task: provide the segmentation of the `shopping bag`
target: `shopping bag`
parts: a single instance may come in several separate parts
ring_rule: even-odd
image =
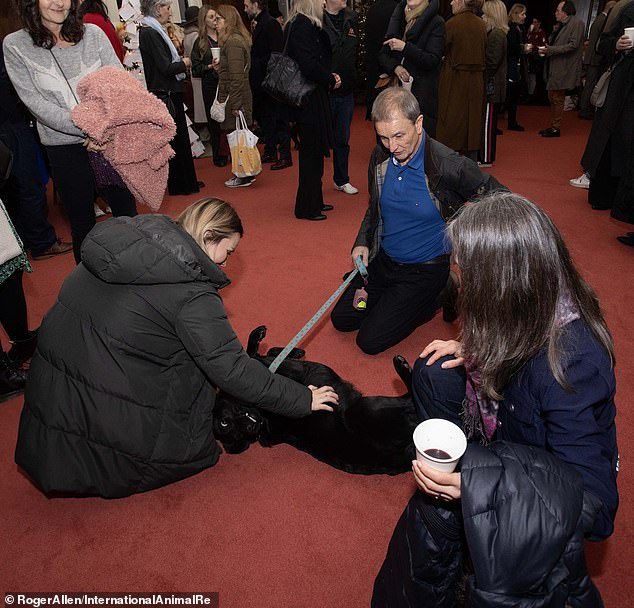
[[[258,175],[262,169],[260,155],[256,145],[258,140],[257,136],[249,130],[243,113],[240,110],[239,115],[236,119],[236,130],[228,134],[227,137],[230,149],[232,162],[232,172],[238,177],[250,177]]]

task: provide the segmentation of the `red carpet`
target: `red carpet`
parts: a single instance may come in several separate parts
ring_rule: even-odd
[[[219,591],[221,608],[360,608],[368,606],[374,577],[383,559],[391,532],[414,487],[410,475],[361,477],[338,472],[285,445],[270,449],[254,447],[240,456],[223,455],[218,465],[198,476],[147,494],[114,501],[95,499],[45,499],[15,467],[13,456],[21,399],[0,405],[0,537],[4,548],[0,576],[4,591]],[[298,168],[271,173],[267,166],[251,188],[228,190],[221,183],[231,175],[227,169],[215,169],[208,158],[197,161],[198,175],[207,185],[202,194],[226,198],[237,206],[247,233],[227,270],[234,283],[222,292],[231,321],[243,342],[252,328],[263,323],[270,327],[265,346],[284,345],[340,283],[342,274],[350,268],[349,251],[367,203],[366,164],[375,136],[358,109],[353,126],[351,181],[362,190],[356,197],[333,191],[331,162],[327,160],[323,194],[335,207],[325,222],[298,221],[292,217]],[[566,113],[561,139],[544,140],[535,133],[547,124],[547,108],[521,108],[518,114],[526,133],[505,132],[499,139],[498,161],[491,171],[506,185],[541,204],[562,229],[580,270],[598,292],[616,342],[621,470],[619,481],[621,504],[614,536],[605,543],[588,545],[588,561],[608,608],[631,606],[634,584],[630,575],[634,541],[632,526],[633,377],[634,321],[631,300],[634,252],[614,239],[634,227],[610,220],[608,212],[592,211],[586,202],[586,191],[568,187],[567,180],[580,174],[579,163],[589,125]],[[431,339],[452,337],[457,329],[437,317],[396,348],[372,358],[357,351],[352,335],[338,334],[324,320],[303,343],[309,357],[331,366],[367,393],[399,394],[403,389],[390,363],[397,351],[412,360]],[[25,278],[32,327],[37,326],[74,263],[71,256],[34,263],[35,272]],[[197,196],[167,199],[162,211],[174,216]],[[61,236],[68,236],[68,226],[55,208],[51,211]]]

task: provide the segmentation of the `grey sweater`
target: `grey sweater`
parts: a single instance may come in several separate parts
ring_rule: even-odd
[[[70,111],[76,104],[78,82],[86,75],[103,66],[109,65],[122,67],[107,37],[100,28],[92,24],[86,24],[84,37],[78,44],[64,48],[55,47],[51,50],[35,46],[31,37],[24,29],[6,36],[3,45],[7,73],[21,99],[37,120],[39,134],[43,144],[49,146],[81,143],[87,136],[72,122]],[[63,71],[63,75],[54,59],[52,53]]]

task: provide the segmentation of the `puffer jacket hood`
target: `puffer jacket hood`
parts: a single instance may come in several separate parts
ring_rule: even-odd
[[[93,275],[110,284],[131,285],[153,285],[210,281],[217,289],[228,285],[230,281],[221,269],[209,258],[192,237],[166,215],[140,215],[135,217],[118,217],[98,224],[89,234],[82,244],[81,253],[82,262]]]

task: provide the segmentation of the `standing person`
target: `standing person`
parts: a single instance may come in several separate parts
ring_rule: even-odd
[[[541,130],[539,134],[546,138],[560,137],[560,131],[564,110],[566,90],[574,89],[580,85],[581,79],[583,44],[585,28],[584,23],[576,17],[576,8],[572,0],[564,0],[557,5],[555,16],[557,23],[549,39],[549,44],[538,49],[540,56],[546,57],[545,73],[546,85],[551,111],[551,123],[549,127]]]
[[[266,75],[267,67],[271,52],[281,52],[283,45],[283,32],[279,21],[270,15],[267,6],[266,0],[244,0],[244,11],[255,25],[252,29],[251,66],[249,78],[253,100],[254,118],[261,127],[264,141],[264,153],[261,160],[263,164],[271,162],[271,170],[280,170],[293,166],[290,147],[290,132],[289,125],[284,119],[276,101],[262,89],[262,82]]]
[[[538,48],[547,45],[548,36],[547,32],[543,29],[541,20],[537,18],[533,18],[527,34],[527,46],[530,50],[528,55],[527,80],[527,92],[530,98],[536,93],[538,78],[540,82],[540,91],[543,84],[543,69],[544,59],[539,56]]]
[[[393,13],[399,3],[399,0],[378,0],[370,6],[366,15],[365,30],[365,47],[367,84],[366,93],[366,120],[370,120],[372,105],[379,91],[376,87],[381,71],[379,64],[379,54],[384,47],[385,34]]]
[[[226,136],[222,133],[220,124],[211,118],[209,112],[215,98],[219,81],[218,71],[219,67],[219,59],[214,59],[212,49],[217,49],[218,56],[220,51],[216,27],[217,19],[217,12],[208,5],[204,5],[199,13],[199,25],[198,36],[192,48],[191,56],[192,64],[192,75],[201,79],[202,92],[204,104],[204,110],[210,135],[213,164],[218,167],[223,167],[227,165],[229,152]]]
[[[616,430],[614,346],[594,292],[579,275],[558,229],[540,208],[515,194],[488,195],[474,205],[466,206],[447,230],[461,282],[461,341],[436,340],[427,345],[413,368],[412,395],[420,419],[439,417],[457,421],[471,441],[458,472],[445,473],[414,460],[414,478],[419,490],[412,498],[392,537],[386,560],[375,584],[375,606],[450,606],[462,573],[460,548],[469,552],[475,571],[467,586],[473,606],[603,606],[600,596],[587,575],[582,539],[599,540],[611,536],[619,500],[617,485],[618,452]],[[433,593],[442,588],[442,596]]]
[[[236,121],[239,111],[243,112],[247,125],[252,125],[252,96],[249,82],[251,37],[235,7],[228,5],[220,5],[217,9],[216,27],[221,51],[220,52],[218,101],[222,102],[226,101],[225,112],[225,119],[221,126],[225,135],[235,129]],[[224,182],[225,187],[248,187],[255,181],[255,177],[239,177],[235,176]]]
[[[81,2],[79,6],[78,13],[84,23],[91,23],[98,26],[105,33],[121,63],[123,63],[125,56],[125,50],[118,35],[117,34],[113,24],[109,19],[107,7],[102,0],[80,0]]]
[[[386,39],[379,57],[380,67],[384,73],[396,75],[404,86],[408,86],[419,102],[425,121],[425,130],[431,137],[435,137],[438,113],[438,91],[440,70],[445,48],[445,22],[438,14],[438,0],[402,0],[394,11],[385,34]]]
[[[3,44],[7,72],[20,98],[37,121],[40,139],[46,150],[55,187],[61,196],[70,224],[75,260],[79,264],[81,245],[85,237],[95,224],[94,204],[96,184],[88,153],[100,151],[72,121],[70,111],[78,102],[76,86],[83,77],[103,66],[122,67],[108,39],[100,28],[92,24],[83,24],[78,15],[78,0],[17,0],[16,4],[24,29],[7,36]],[[127,188],[111,186],[108,190],[108,200],[114,215],[136,215],[136,207],[134,199]]]
[[[295,205],[295,218],[316,221],[328,219],[323,212],[332,210],[332,205],[324,204],[322,188],[322,182],[324,167],[324,156],[328,156],[334,141],[328,93],[341,86],[341,77],[331,71],[331,48],[328,36],[323,30],[323,0],[295,0],[284,29],[287,54],[297,62],[304,77],[316,85],[304,108],[290,108],[292,121],[296,122],[300,142],[299,159],[299,181]]]
[[[187,195],[199,192],[202,182],[198,182],[194,165],[183,102],[183,85],[187,71],[191,66],[191,60],[185,57],[181,58],[176,49],[165,28],[171,18],[171,0],[141,0],[141,11],[144,16],[139,33],[139,44],[142,57],[145,80],[148,90],[164,101],[176,124],[176,135],[170,143],[176,155],[169,161],[168,190],[169,195]]]
[[[354,89],[356,78],[356,61],[359,36],[357,13],[346,6],[346,0],[326,0],[323,18],[323,27],[330,40],[332,51],[332,70],[341,77],[341,85],[330,93],[330,105],[333,128],[333,149],[334,189],[350,195],[358,194],[359,190],[350,183],[348,164],[350,149],[349,140],[354,108]]]
[[[483,0],[452,0],[451,5],[453,16],[447,23],[447,38],[439,85],[439,114],[437,130],[437,139],[448,147],[464,154],[473,160],[477,160],[482,142],[483,121],[485,101],[484,75],[486,63],[486,25],[476,14],[482,8]]]
[[[605,101],[602,107],[597,109],[581,163],[590,176],[588,200],[593,209],[612,209],[611,216],[617,220],[634,224],[634,47],[630,38],[624,34],[625,28],[634,27],[634,1],[621,10],[611,29],[601,35],[598,45],[598,51],[607,57],[613,57],[613,70]],[[625,245],[634,246],[633,234],[617,237]]]
[[[507,124],[508,130],[522,132],[526,129],[517,122],[517,109],[523,81],[523,77],[526,72],[524,64],[524,55],[531,50],[525,40],[525,33],[523,28],[526,18],[526,6],[522,4],[514,4],[508,12],[507,57],[507,78],[508,82],[506,96]]]
[[[156,488],[200,472],[216,463],[221,451],[213,436],[213,414],[218,390],[226,391],[240,400],[291,418],[307,416],[312,410],[333,410],[327,403],[337,404],[337,396],[330,387],[307,387],[273,373],[245,353],[230,324],[218,291],[230,282],[223,270],[242,239],[243,226],[235,210],[225,201],[207,198],[188,206],[175,221],[166,216],[149,214],[101,223],[86,240],[81,264],[65,281],[55,304],[40,327],[38,350],[32,362],[27,393],[18,432],[15,460],[44,491],[119,497]],[[110,303],[118,302],[114,312]]]
[[[486,67],[486,88],[487,100],[485,112],[484,135],[481,159],[481,165],[490,165],[496,160],[497,126],[499,109],[505,100],[506,94],[507,64],[507,35],[508,29],[506,8],[502,0],[485,0],[483,7],[483,15],[487,28]]]
[[[405,339],[420,325],[428,321],[440,306],[453,303],[454,284],[449,272],[449,249],[445,237],[446,222],[464,203],[480,194],[504,188],[494,177],[480,171],[476,163],[460,155],[426,135],[418,102],[412,93],[400,87],[390,87],[378,95],[373,107],[372,117],[377,135],[382,142],[375,147],[369,163],[369,204],[351,252],[352,261],[360,256],[368,268],[367,307],[359,310],[354,305],[355,292],[364,286],[363,278],[357,276],[336,304],[331,314],[331,321],[337,330],[346,332],[357,331],[356,343],[366,354],[377,354]],[[443,311],[445,320],[454,321],[448,306]]]

